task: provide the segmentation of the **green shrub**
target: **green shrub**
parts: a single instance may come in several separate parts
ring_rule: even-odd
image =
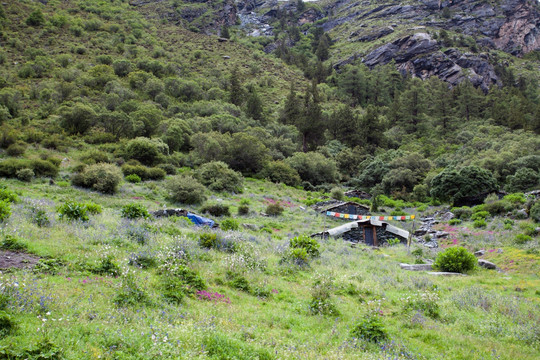
[[[170,175],[174,175],[177,173],[177,169],[174,165],[164,163],[166,164],[158,164],[157,167],[158,168],[164,171],[165,171],[166,174]]]
[[[6,150],[6,154],[9,156],[14,156],[12,157],[20,156],[24,154],[26,150],[26,144],[18,142],[17,143],[9,145],[7,149]]]
[[[148,269],[157,266],[158,262],[154,253],[146,251],[142,251],[140,252],[131,254],[128,260],[129,265],[138,267],[144,269]]]
[[[134,183],[139,183],[141,182],[141,178],[136,174],[131,174],[124,177],[127,182]]]
[[[290,186],[297,186],[301,184],[301,179],[297,171],[290,166],[286,163],[282,161],[273,161],[266,163],[259,175],[261,177],[267,179],[272,182],[277,183],[283,183]]]
[[[122,280],[122,285],[117,294],[114,301],[117,306],[124,306],[145,305],[149,303],[149,298],[145,291],[137,284],[136,279],[132,276],[127,276]]]
[[[170,199],[174,201],[179,203],[190,204],[195,204],[203,202],[205,199],[205,192],[206,188],[201,184],[197,180],[190,176],[178,175],[174,176],[168,180],[165,186],[169,193],[168,195]]]
[[[332,189],[330,193],[330,197],[336,200],[340,200],[340,201],[344,199],[344,193],[343,189],[339,187],[336,187]]]
[[[50,225],[50,221],[48,217],[47,213],[44,209],[40,209],[34,206],[31,210],[31,221],[39,227],[46,227]]]
[[[0,222],[2,222],[6,220],[10,217],[11,213],[10,203],[6,201],[0,201]]]
[[[250,210],[249,206],[247,205],[240,205],[238,208],[238,215],[248,215]]]
[[[109,276],[118,276],[121,274],[121,270],[119,266],[111,255],[108,255],[100,260],[97,265],[89,267],[89,269],[92,273],[104,275]]]
[[[96,149],[94,149],[82,154],[79,158],[79,160],[83,162],[85,164],[91,165],[99,163],[107,163],[110,161],[109,156],[107,153]]]
[[[249,282],[243,275],[235,272],[229,271],[228,270],[226,275],[228,280],[228,285],[233,288],[237,290],[238,290],[250,293],[251,289]]]
[[[6,201],[12,203],[17,203],[19,200],[19,198],[17,194],[12,191],[7,189],[8,188],[0,188],[0,201]]]
[[[309,312],[316,315],[339,315],[339,312],[337,308],[333,303],[331,299],[331,292],[333,288],[333,283],[332,279],[323,277],[318,277],[315,281],[314,285],[311,290],[311,299],[308,306]]]
[[[92,189],[105,194],[112,194],[116,192],[118,185],[122,179],[122,175],[119,168],[116,165],[104,163],[87,166],[81,173],[72,176],[72,183],[73,185]]]
[[[473,222],[473,227],[476,228],[484,228],[488,225],[487,224],[485,219],[478,219]]]
[[[505,200],[511,203],[518,204],[524,204],[526,201],[525,195],[522,193],[514,193],[504,196],[503,200]]]
[[[320,255],[319,250],[320,245],[316,240],[306,235],[301,235],[290,239],[289,244],[290,249],[305,249],[307,253],[310,257],[317,257]]]
[[[449,220],[448,224],[451,225],[458,225],[462,223],[462,220],[454,218],[454,219]]]
[[[0,249],[6,250],[17,251],[23,251],[27,249],[27,245],[18,238],[14,236],[10,235],[5,235],[4,239],[0,245]]]
[[[540,201],[538,201],[534,203],[534,204],[530,209],[530,217],[535,221],[538,223],[540,223]]]
[[[462,247],[452,247],[443,251],[438,254],[434,263],[434,266],[442,271],[455,272],[461,273],[469,271],[474,269],[477,263],[476,257],[466,249]]]
[[[133,175],[137,175],[142,181],[151,180],[162,180],[166,177],[166,173],[163,169],[156,167],[148,167],[141,165],[132,165],[126,164],[122,166],[122,171],[125,176]]]
[[[226,219],[221,222],[220,227],[222,230],[226,231],[230,230],[235,231],[239,230],[239,224],[237,220],[230,218],[228,219]]]
[[[72,201],[69,201],[58,207],[57,211],[61,220],[74,220],[87,221],[89,220],[88,213],[87,209],[85,204],[81,203],[77,203]]]
[[[53,178],[57,176],[59,169],[58,165],[52,163],[51,159],[45,160],[38,159],[30,160],[30,166],[36,175],[36,176],[49,177]]]
[[[211,332],[203,338],[203,345],[208,357],[214,359],[228,359],[249,360],[253,359],[264,360],[273,360],[275,358],[270,351],[262,347],[258,347],[251,343],[245,341],[241,341],[216,332]]]
[[[207,213],[213,216],[219,217],[222,216],[230,216],[230,210],[228,205],[220,204],[221,203],[218,203],[214,204],[206,204],[202,206],[200,211],[203,213]]]
[[[278,216],[282,214],[284,210],[284,208],[278,203],[272,203],[274,204],[269,204],[266,208],[265,213],[270,216]]]
[[[216,191],[224,191],[240,193],[243,189],[243,178],[241,174],[229,168],[229,166],[223,162],[219,161],[214,161],[202,165],[196,172],[197,179],[211,190]]]
[[[428,291],[418,295],[414,296],[409,296],[405,299],[403,303],[403,307],[405,311],[410,310],[418,311],[423,313],[427,316],[431,318],[436,319],[440,317],[440,308],[438,303],[439,297],[437,293]]]
[[[210,249],[215,248],[217,248],[218,243],[217,234],[213,233],[201,233],[199,236],[199,245],[204,248]]]
[[[467,206],[462,206],[464,207],[455,207],[451,209],[451,212],[458,218],[462,220],[467,220],[471,217],[472,213],[472,209],[471,208]]]
[[[131,140],[127,144],[125,150],[125,154],[127,159],[133,159],[137,160],[146,165],[151,165],[155,163],[158,159],[160,155],[160,151],[159,144],[154,140],[149,139],[144,137],[138,137]]]
[[[9,314],[4,311],[0,311],[0,339],[1,339],[9,335],[14,332],[14,331],[17,327],[17,325],[15,321]]]
[[[519,244],[517,245],[522,245],[532,240],[532,237],[524,234],[518,234],[514,239],[514,243]]]
[[[35,27],[43,25],[45,21],[42,11],[38,9],[34,11],[33,11],[26,20],[26,24],[30,26],[34,26]]]
[[[90,202],[88,202],[83,204],[86,209],[88,213],[95,215],[96,214],[101,214],[103,210],[102,206],[98,204]]]
[[[334,183],[339,177],[336,163],[332,160],[317,152],[306,152],[308,153],[297,152],[291,157],[286,159],[285,162],[291,167],[297,171],[303,181],[307,181],[313,185],[320,185],[326,183]]]
[[[381,316],[376,313],[367,315],[364,319],[357,322],[353,327],[350,332],[350,336],[355,339],[361,339],[370,342],[378,343],[383,342],[389,338],[388,334],[381,320]]]
[[[476,212],[471,216],[471,220],[475,221],[476,220],[486,220],[487,218],[490,214],[488,211],[478,211],[480,212]]]
[[[131,219],[146,218],[150,217],[150,215],[146,208],[143,205],[139,204],[128,204],[124,206],[123,206],[121,210],[121,216],[125,218]]]
[[[24,169],[17,170],[16,175],[17,179],[24,182],[29,182],[34,178],[35,174],[33,170],[29,168],[22,168]]]

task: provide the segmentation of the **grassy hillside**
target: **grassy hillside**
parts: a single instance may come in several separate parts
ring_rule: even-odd
[[[150,358],[225,359],[536,359],[540,345],[540,268],[539,241],[540,201],[524,192],[540,187],[540,97],[534,77],[535,59],[512,59],[528,71],[521,73],[501,64],[504,85],[485,94],[466,81],[452,89],[440,81],[403,78],[390,64],[371,71],[357,63],[336,71],[329,66],[348,45],[329,41],[315,23],[294,29],[295,13],[288,14],[275,38],[247,38],[233,25],[229,41],[183,28],[182,24],[127,1],[23,1],[1,3],[0,9],[0,359],[146,359]],[[433,229],[447,233],[437,248],[397,245],[374,249],[336,239],[309,240],[306,236],[343,223],[316,212],[311,206],[330,197],[342,198],[343,189],[352,187],[372,192],[373,214],[432,216],[451,210],[457,218],[437,223]],[[401,270],[398,264],[430,262],[444,251],[462,246],[472,252],[485,249],[484,259],[494,262],[500,271],[476,267],[463,276],[445,277]],[[222,229],[199,228],[183,217],[155,218],[146,212],[179,207],[216,219]],[[419,220],[393,224],[411,231],[419,228]],[[184,2],[158,2],[157,8],[181,7]],[[456,206],[477,195],[477,207]],[[499,189],[507,189],[510,195],[481,197]],[[280,46],[270,55],[262,50],[275,42]]]
[[[19,193],[19,202],[12,204],[12,216],[2,224],[1,236],[5,249],[7,237],[24,247],[23,253],[38,255],[41,259],[33,269],[7,271],[2,274],[2,337],[0,351],[8,358],[24,358],[47,354],[53,358],[145,358],[157,356],[168,358],[272,359],[283,358],[378,358],[439,359],[442,353],[449,359],[534,359],[538,353],[539,259],[536,237],[533,244],[518,245],[514,234],[533,225],[528,221],[504,221],[500,218],[488,218],[487,229],[474,229],[471,221],[456,225],[440,224],[438,229],[451,233],[447,246],[464,245],[471,250],[486,249],[486,258],[496,263],[503,271],[476,269],[466,277],[439,277],[420,272],[409,272],[399,269],[400,262],[414,263],[416,258],[434,258],[436,251],[414,245],[411,253],[402,245],[373,250],[361,246],[353,247],[339,239],[320,240],[320,256],[298,263],[291,260],[288,239],[340,224],[305,207],[306,196],[318,196],[288,187],[247,179],[243,194],[210,193],[211,200],[231,206],[233,216],[239,224],[250,224],[250,230],[240,226],[238,231],[212,231],[195,227],[182,218],[128,220],[121,215],[122,206],[135,203],[152,210],[175,206],[166,199],[159,183],[150,182],[142,185],[123,184],[113,197],[71,188],[61,181],[54,185],[38,181],[28,185],[15,181],[6,182],[9,188]],[[99,204],[102,213],[90,215],[88,222],[60,220],[56,208],[69,201]],[[282,203],[286,210],[278,217],[266,217],[259,215],[271,201]],[[367,335],[387,334],[376,343],[366,338],[354,339],[352,329],[359,324],[368,329]],[[206,234],[216,234],[217,248],[204,248]],[[240,204],[249,204],[249,215],[235,215]],[[215,219],[223,224],[228,223],[224,217]]]

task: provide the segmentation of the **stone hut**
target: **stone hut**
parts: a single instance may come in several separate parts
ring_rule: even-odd
[[[333,204],[325,208],[320,212],[324,213],[329,212],[327,211],[338,213],[358,215],[369,215],[370,208],[368,206],[354,202],[340,202]]]
[[[371,246],[381,246],[388,242],[388,240],[397,239],[402,243],[406,244],[409,237],[409,232],[394,226],[386,222],[371,218],[370,219],[354,221],[319,233],[313,234],[312,237],[318,236],[323,238],[331,236],[336,238],[340,237],[347,241],[355,243],[364,243]]]

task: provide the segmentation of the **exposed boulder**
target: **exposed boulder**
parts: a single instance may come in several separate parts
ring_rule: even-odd
[[[433,270],[433,268],[432,264],[409,264],[401,263],[400,265],[401,269],[405,270],[414,271],[422,271]]]
[[[478,265],[487,269],[497,269],[497,266],[493,263],[483,259],[479,259],[478,261]]]

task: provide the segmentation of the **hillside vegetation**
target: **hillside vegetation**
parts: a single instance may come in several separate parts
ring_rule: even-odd
[[[22,1],[0,3],[0,273],[0,359],[146,359],[150,358],[217,359],[536,359],[540,345],[539,199],[532,190],[540,188],[540,91],[535,70],[540,64],[534,53],[518,58],[498,50],[492,52],[499,81],[486,91],[467,79],[453,87],[435,77],[423,80],[401,75],[393,62],[371,68],[357,60],[335,66],[351,49],[339,35],[343,27],[325,33],[327,4],[287,2],[272,17],[272,36],[245,36],[243,23],[236,23],[231,2],[155,1]],[[414,233],[423,217],[436,217],[435,230],[444,233],[435,249],[420,245],[432,240],[430,235],[413,240],[411,249],[393,239],[377,249],[332,238],[309,237],[344,222],[325,216],[311,206],[332,199],[357,201],[371,207],[372,215],[416,215],[416,221],[391,223]],[[197,227],[184,216],[154,217],[152,211],[180,208],[214,219],[220,228]],[[433,262],[442,270],[464,271],[467,276],[444,277],[401,270],[399,264]],[[428,31],[463,49],[459,35],[433,28]],[[483,258],[497,264],[497,271],[477,267],[472,252],[484,250]],[[343,193],[348,187],[369,192],[372,199],[346,198]],[[450,210],[456,217],[442,220],[440,215]]]

